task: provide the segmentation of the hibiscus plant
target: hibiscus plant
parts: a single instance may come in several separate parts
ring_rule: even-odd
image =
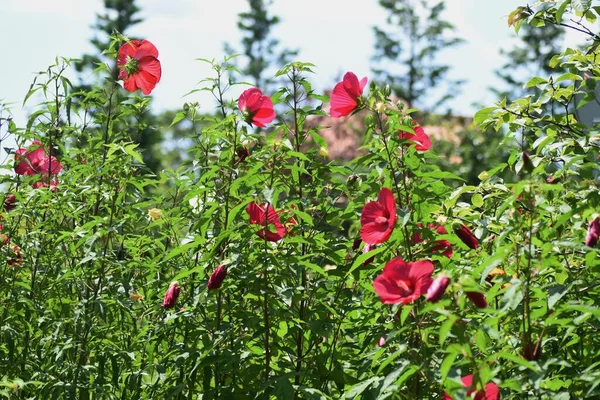
[[[590,37],[589,48],[567,49],[551,62],[570,71],[559,76],[532,78],[528,86],[538,88],[537,95],[485,107],[474,116],[476,125],[497,130],[505,142],[519,144],[506,162],[479,174],[479,185],[466,185],[462,178],[435,165],[434,140],[413,110],[390,98],[390,90],[348,71],[327,97],[312,90],[313,64],[300,62],[288,64],[275,74],[284,85],[274,93],[239,82],[230,58],[208,62],[214,75],[200,82],[219,101],[215,111],[204,115],[192,101],[183,105],[172,122],[190,127],[189,163],[152,175],[129,134],[146,98],[161,81],[160,53],[151,41],[115,37],[111,52],[115,65],[100,65],[97,72],[120,80],[74,92],[66,72],[72,62],[63,58],[37,77],[26,99],[45,95],[23,128],[15,125],[4,106],[0,115],[0,135],[12,135],[17,143],[0,179],[4,189],[0,228],[1,394],[8,398],[238,399],[253,398],[310,399],[494,399],[507,398],[576,399],[600,397],[600,300],[598,243],[600,218],[598,127],[580,122],[577,110],[595,101],[595,85],[600,76],[597,59],[600,36],[589,27],[600,11],[589,2],[565,0],[538,11],[525,5],[508,16],[512,26],[554,24]],[[323,124],[364,118],[364,142],[357,157],[346,164],[329,160]],[[515,183],[502,180],[508,172]]]

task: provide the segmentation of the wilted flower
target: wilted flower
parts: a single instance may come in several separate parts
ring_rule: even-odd
[[[455,224],[453,228],[454,228],[454,232],[461,240],[464,243],[471,249],[478,249],[478,241],[471,231],[466,225],[462,224]]]
[[[211,290],[217,289],[221,287],[222,283],[225,278],[227,274],[227,270],[225,265],[219,265],[213,272],[209,278],[207,286],[208,289]]]
[[[143,94],[148,95],[160,80],[162,74],[160,61],[158,59],[158,50],[152,43],[146,40],[131,40],[120,47],[117,61],[117,65],[120,70],[117,78],[123,80],[124,88],[129,91],[134,91],[141,89]]]
[[[344,76],[342,81],[336,84],[332,92],[330,100],[330,115],[337,118],[349,115],[350,114],[357,109],[360,104],[362,93],[367,83],[367,77],[365,77],[359,81],[356,75],[351,72],[347,72]]]
[[[486,278],[485,278],[487,282],[492,283],[494,278],[498,276],[506,275],[506,273],[503,269],[496,267],[491,270]]]
[[[16,207],[15,202],[16,204],[16,196],[13,194],[8,194],[5,196],[4,203],[4,210],[6,211],[10,211]]]
[[[241,145],[236,148],[236,153],[238,157],[237,163],[241,163],[245,161],[247,157],[251,156],[250,155],[250,151],[246,145]]]
[[[8,258],[7,263],[9,266],[14,267],[22,265],[24,261],[23,256],[21,252],[19,247],[13,244],[10,248],[9,252],[10,254]]]
[[[46,182],[46,181],[37,182],[33,183],[32,187],[35,189],[49,187],[52,192],[56,192],[58,190],[58,186],[59,182],[58,178],[54,178]]]
[[[134,302],[137,302],[142,300],[143,298],[144,297],[140,294],[136,292],[134,292],[129,295],[129,299]]]
[[[257,88],[248,88],[240,96],[238,100],[238,107],[243,114],[245,121],[258,127],[264,128],[266,124],[272,122],[276,115],[271,99],[267,96],[262,94],[261,90]]]
[[[380,297],[383,304],[394,304],[398,303],[407,304],[413,302],[426,292],[432,282],[433,264],[429,261],[424,260],[415,262],[406,262],[401,258],[398,257],[388,262],[385,266],[382,273],[374,280],[374,287],[375,291]]]
[[[174,307],[177,301],[180,292],[180,288],[177,281],[173,281],[167,290],[164,297],[163,304],[162,302],[162,307],[167,309],[172,308]]]
[[[396,213],[396,205],[394,197],[390,189],[386,188],[382,188],[379,193],[378,197],[378,201],[373,201],[366,204],[362,211],[361,220],[361,229],[360,234],[363,241],[368,244],[384,243],[390,236],[393,230],[397,218]]]
[[[468,389],[467,394],[467,398],[472,398],[473,393],[475,393],[475,397],[473,397],[477,400],[500,400],[500,391],[498,386],[492,382],[486,384],[484,389],[482,389],[476,392],[476,386],[473,382],[473,375],[469,375],[462,378],[462,382],[464,387]],[[443,396],[443,400],[453,400],[451,396],[444,392]]]
[[[591,247],[595,247],[598,241],[600,234],[600,217],[596,217],[594,220],[590,221],[587,233],[585,242],[586,246]]]
[[[451,281],[448,277],[443,274],[441,274],[434,280],[427,290],[426,300],[430,302],[435,303],[439,301],[445,292]]]
[[[148,210],[148,216],[154,221],[155,221],[162,218],[163,214],[161,209],[156,208],[152,208]]]
[[[286,234],[286,228],[281,224],[279,215],[270,203],[266,203],[261,207],[253,201],[247,206],[246,211],[250,217],[249,220],[250,224],[259,225],[263,228],[255,232],[258,236],[269,241],[275,242],[281,240]]]

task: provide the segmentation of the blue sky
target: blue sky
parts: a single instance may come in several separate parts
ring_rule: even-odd
[[[152,41],[159,50],[163,73],[162,79],[154,91],[154,106],[158,110],[179,108],[186,101],[199,101],[205,110],[213,109],[214,103],[208,95],[199,94],[183,97],[210,73],[209,69],[194,58],[223,58],[223,42],[239,43],[240,35],[236,25],[238,13],[248,9],[246,0],[190,1],[139,0],[144,22],[133,28],[129,35]],[[89,40],[93,34],[91,27],[95,21],[95,14],[103,11],[103,2],[99,0],[3,0],[2,21],[0,25],[0,36],[3,40],[3,61],[0,66],[0,100],[13,103],[12,108],[16,123],[23,126],[26,114],[32,109],[21,110],[21,103],[37,71],[43,70],[54,61],[56,56],[75,57],[93,50]],[[384,23],[386,15],[375,0],[352,2],[345,0],[304,0],[297,2],[286,0],[274,0],[271,10],[283,20],[273,34],[288,47],[301,49],[298,59],[316,64],[317,75],[312,78],[316,89],[322,90],[333,87],[334,79],[349,70],[360,76],[371,76],[370,68],[374,42],[372,26]],[[515,32],[507,26],[507,13],[524,2],[516,0],[446,0],[446,18],[456,26],[458,36],[467,40],[464,44],[440,55],[439,61],[452,65],[451,78],[467,80],[461,93],[453,99],[449,106],[459,114],[471,115],[478,109],[474,104],[491,104],[494,100],[487,87],[500,85],[492,72],[504,63],[499,48],[509,48]]]

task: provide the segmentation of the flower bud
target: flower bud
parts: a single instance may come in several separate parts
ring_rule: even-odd
[[[529,172],[533,171],[534,167],[534,166],[529,155],[526,151],[523,151],[522,154],[523,164],[523,168],[528,172]]]
[[[362,249],[362,254],[365,254],[372,250],[376,248],[376,246],[375,244],[371,245],[366,243]],[[374,258],[374,256],[371,257],[364,261],[362,265],[364,266],[368,265],[373,262]]]
[[[488,304],[485,297],[483,293],[469,291],[471,292],[465,292],[466,295],[476,307],[481,308],[485,308],[489,305]]]
[[[238,162],[241,163],[245,161],[248,156],[249,158],[250,154],[248,147],[244,145],[240,145],[242,146],[238,146],[236,150],[236,153],[238,157]]]
[[[439,301],[445,292],[451,281],[448,277],[442,274],[436,278],[428,288],[426,296],[426,300],[430,302],[435,303]]]
[[[172,308],[174,307],[177,301],[180,291],[180,287],[178,286],[178,282],[175,281],[171,283],[165,294],[164,299],[162,305],[162,307],[167,309]]]
[[[455,233],[461,240],[464,243],[471,249],[477,249],[478,245],[478,241],[471,231],[466,225],[462,224],[455,224],[453,227]]]
[[[224,265],[219,265],[214,271],[209,278],[207,286],[208,289],[211,290],[217,289],[221,287],[222,283],[225,278],[227,274],[226,266]]]
[[[318,151],[319,155],[320,155],[325,158],[329,158],[330,153],[329,152],[327,148],[323,146],[321,146]]]
[[[377,345],[377,347],[382,347],[386,344],[386,340],[383,336],[379,338]]]
[[[586,246],[591,247],[595,247],[598,241],[600,234],[600,217],[597,217],[589,223],[588,229],[585,242]]]
[[[541,355],[541,349],[538,345],[534,348],[530,343],[526,343],[523,348],[523,354],[522,352],[523,358],[524,358],[529,361],[537,361],[540,359]]]
[[[148,210],[148,216],[154,221],[155,221],[162,218],[163,214],[161,209],[155,208],[153,208]]]
[[[362,183],[362,179],[357,175],[349,175],[346,182],[346,186],[350,191],[356,190],[360,187]]]

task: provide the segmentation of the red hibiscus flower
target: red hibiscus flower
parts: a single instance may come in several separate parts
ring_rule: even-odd
[[[245,121],[258,127],[264,128],[266,124],[271,123],[274,119],[276,115],[271,99],[267,96],[262,94],[261,90],[257,88],[249,88],[241,94],[238,100],[238,107],[243,114]]]
[[[209,278],[207,286],[208,289],[211,290],[217,289],[221,287],[222,283],[225,278],[227,274],[227,270],[225,265],[219,265],[211,275]]]
[[[451,281],[448,277],[442,274],[436,278],[428,288],[426,296],[426,300],[430,302],[435,303],[439,301],[445,292]]]
[[[394,304],[398,303],[407,304],[413,302],[426,292],[432,283],[433,264],[429,261],[406,262],[401,258],[395,258],[386,264],[381,275],[377,276],[374,282],[374,288],[384,304]]]
[[[158,59],[158,51],[152,43],[146,40],[131,40],[120,47],[117,61],[117,65],[120,70],[118,78],[123,80],[124,88],[129,91],[135,91],[141,89],[143,94],[148,95],[160,80],[162,74],[160,61]]]
[[[16,174],[23,175],[34,175],[41,174],[45,179],[49,176],[58,174],[62,168],[62,164],[53,156],[48,156],[42,146],[42,143],[36,140],[32,142],[28,148],[19,148],[15,154],[15,164],[14,169]]]
[[[450,242],[446,240],[438,240],[434,241],[435,245],[430,249],[434,252],[439,252],[440,250],[445,257],[451,258],[453,254],[452,246]],[[443,226],[433,223],[427,224],[427,229],[435,231],[439,234],[447,234],[447,232]],[[415,244],[423,242],[424,240],[421,236],[420,232],[416,231],[413,236],[412,243]],[[417,226],[422,229],[422,223],[418,223]]]
[[[280,221],[279,215],[270,204],[266,203],[261,207],[253,201],[248,206],[246,210],[250,218],[250,224],[259,225],[263,228],[255,232],[258,236],[268,241],[276,242],[282,239],[286,234],[286,229]],[[265,207],[267,210],[265,213]],[[272,230],[273,227],[275,231]]]
[[[342,81],[336,84],[332,92],[330,100],[330,115],[337,118],[349,115],[358,108],[364,87],[366,86],[368,80],[365,76],[360,82],[355,74],[351,72],[347,72],[344,76]]]
[[[471,249],[478,249],[478,241],[471,231],[466,225],[462,224],[456,224],[454,227],[454,232],[461,240],[464,243]]]
[[[163,308],[173,308],[175,305],[179,296],[180,292],[180,288],[177,281],[171,283],[165,294],[164,299],[162,305]]]
[[[474,398],[477,400],[500,400],[500,390],[498,386],[491,382],[485,385],[485,389],[480,390],[476,393]],[[473,375],[468,375],[461,379],[464,387],[468,389],[467,395],[468,399],[475,392],[476,388],[473,382]],[[453,398],[444,392],[443,396],[443,400],[453,400]]]
[[[396,213],[396,205],[394,197],[390,189],[386,188],[382,188],[378,196],[378,201],[373,201],[366,204],[362,210],[361,221],[361,227],[360,236],[365,243],[372,245],[385,242],[390,236],[393,230],[397,218]]]
[[[417,122],[413,120],[414,127],[413,128],[414,133],[403,131],[399,131],[399,138],[412,141],[415,145],[415,149],[418,151],[428,151],[431,147],[431,142],[429,136],[425,132],[423,128]]]
[[[600,216],[589,222],[589,224],[585,242],[586,246],[591,247],[595,247],[598,242],[600,235]]]

